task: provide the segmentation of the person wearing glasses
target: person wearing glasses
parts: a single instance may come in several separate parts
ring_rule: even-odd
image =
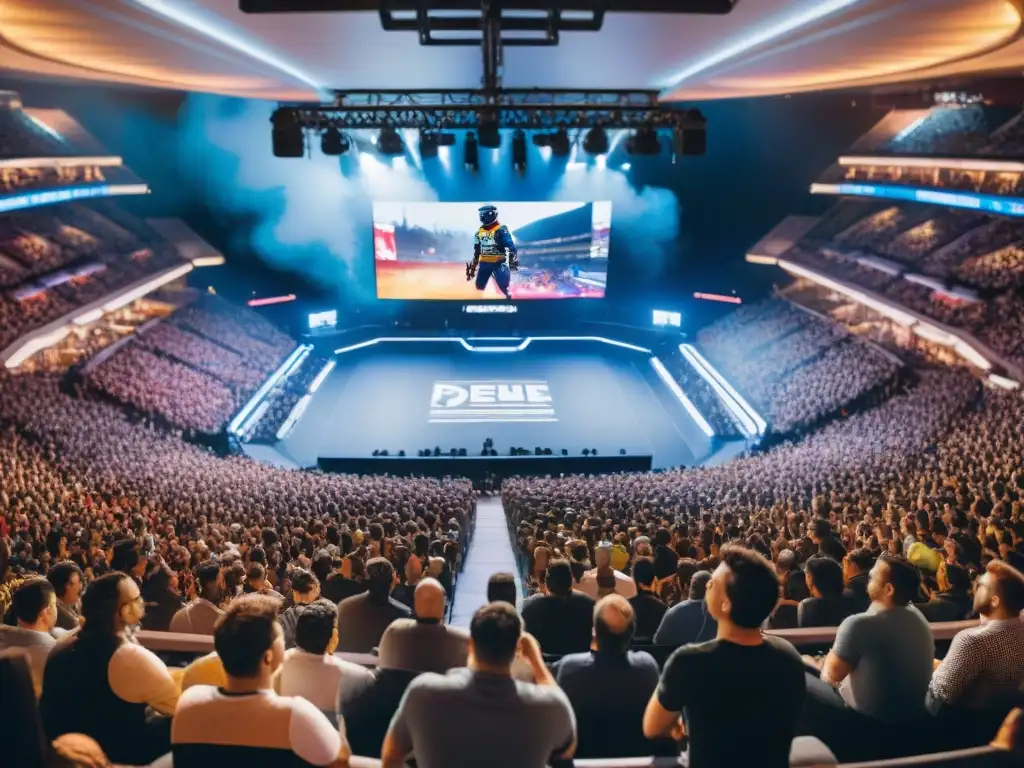
[[[122,572],[111,572],[92,582],[82,597],[82,614],[85,622],[79,631],[58,642],[46,664],[40,705],[47,737],[52,740],[66,733],[82,733],[94,739],[114,764],[147,764],[170,750],[170,716],[174,713],[180,692],[165,664],[155,655],[134,640],[131,629],[143,619],[145,604],[139,588],[132,577]]]

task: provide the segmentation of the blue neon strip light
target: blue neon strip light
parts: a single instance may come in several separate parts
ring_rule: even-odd
[[[657,357],[651,357],[650,363],[664,383],[678,400],[705,435],[709,438],[716,436],[714,430],[694,405],[686,396],[678,384]]]
[[[243,424],[269,392],[293,365],[298,358],[309,353],[313,345],[299,345],[264,383],[230,423],[228,428],[229,432],[237,434],[243,431],[241,428]]]
[[[0,213],[85,199],[106,197],[134,193],[125,190],[134,189],[138,185],[112,185],[104,184],[60,189],[0,196]]]
[[[727,391],[730,396],[743,411],[750,417],[757,427],[758,433],[763,435],[767,429],[767,423],[756,411],[708,361],[693,345],[683,344],[679,346],[681,352],[688,352],[699,364],[701,368],[705,371]]]
[[[1005,216],[1024,217],[1024,198],[999,196],[980,193],[971,193],[891,185],[881,185],[841,183],[836,186],[836,194],[842,195],[871,197],[916,202],[981,211]]]
[[[511,353],[522,352],[533,342],[596,342],[618,347],[641,353],[650,354],[651,350],[640,346],[604,337],[588,336],[545,336],[543,337],[528,337],[521,339],[515,338],[495,337],[491,340],[520,341],[514,346],[493,347],[489,346],[474,346],[469,342],[484,340],[480,338],[440,337],[381,337],[336,349],[335,354],[342,354],[374,346],[379,343],[458,343],[467,351],[477,353]]]

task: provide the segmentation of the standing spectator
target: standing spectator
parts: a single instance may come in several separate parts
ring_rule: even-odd
[[[144,602],[135,580],[123,572],[111,572],[92,582],[82,597],[83,626],[76,634],[62,641],[55,647],[46,664],[41,709],[47,736],[51,740],[67,733],[81,733],[94,738],[113,763],[146,764],[170,750],[170,720],[166,717],[149,718],[147,708],[170,717],[174,712],[180,692],[166,666],[157,656],[133,640],[128,629],[139,623],[144,616]]]
[[[668,608],[664,601],[659,598],[656,592],[655,567],[652,560],[646,558],[635,561],[633,568],[633,576],[637,590],[637,594],[629,600],[635,615],[636,622],[635,643],[640,644],[651,644],[655,634]]]
[[[446,600],[446,594],[442,585],[434,578],[425,578],[418,583],[414,595],[414,618],[397,619],[387,627],[380,642],[379,655],[381,668],[443,673],[450,669],[466,666],[469,636],[462,630],[447,626],[443,622]]]
[[[977,583],[973,607],[980,617],[980,626],[960,631],[954,638],[948,653],[935,670],[928,688],[929,710],[935,713],[944,707],[975,709],[1009,708],[1019,701],[1020,686],[1024,676],[1024,621],[1020,618],[1024,607],[1024,574],[1002,561],[991,561]]]
[[[705,599],[707,586],[713,575],[707,571],[699,571],[691,578],[690,585],[689,598],[667,610],[654,636],[654,643],[660,646],[677,647],[688,644],[705,642],[715,637],[717,632],[717,625],[715,617],[709,610]]]
[[[848,617],[840,625],[832,648],[822,665],[820,679],[809,675],[809,718],[824,740],[842,760],[851,750],[864,749],[858,729],[869,723],[861,715],[892,724],[912,723],[923,719],[925,698],[931,677],[935,647],[931,630],[926,620],[911,602],[920,590],[921,577],[919,571],[905,559],[885,553],[872,568],[869,588],[872,604],[867,612]]]
[[[478,610],[472,619],[468,668],[452,670],[443,676],[432,673],[422,674],[409,686],[391,723],[382,748],[382,768],[401,768],[411,753],[420,768],[442,768],[485,763],[490,768],[542,768],[553,758],[570,759],[575,748],[575,724],[571,706],[545,665],[539,644],[528,634],[523,634],[523,622],[512,607],[505,603],[489,603]],[[533,668],[537,685],[512,680],[510,667],[519,646]]]
[[[551,561],[546,570],[546,583],[548,594],[536,594],[524,600],[521,611],[526,631],[536,638],[544,653],[554,655],[582,652],[589,648],[592,634],[592,618],[595,601],[592,597],[572,589],[572,572],[569,563],[564,560]]]
[[[36,697],[41,694],[46,660],[56,641],[51,633],[57,622],[57,603],[55,591],[50,582],[42,578],[32,578],[19,585],[14,592],[12,600],[12,611],[17,623],[14,627],[0,625],[0,650],[21,649],[27,653],[32,674]]]
[[[650,699],[643,720],[643,733],[650,739],[685,733],[689,739],[689,765],[693,768],[754,765],[770,768],[786,768],[805,696],[805,672],[798,653],[788,642],[762,633],[760,627],[771,614],[779,598],[779,582],[773,565],[757,552],[730,545],[721,550],[722,561],[708,583],[706,599],[709,611],[717,621],[716,640],[677,649],[666,663],[658,689]]]
[[[849,603],[843,599],[843,572],[841,564],[829,557],[817,556],[811,558],[805,565],[805,580],[812,596],[800,602],[798,610],[798,627],[838,627],[849,613]]]
[[[273,691],[272,680],[285,655],[283,635],[277,618],[278,600],[262,595],[241,597],[232,603],[216,627],[214,644],[228,678],[223,689],[202,685],[193,686],[182,695],[174,720],[172,737],[174,766],[249,765],[294,765],[331,766],[346,764],[350,753],[347,742],[325,716],[312,703],[298,696],[279,696]]]
[[[517,599],[516,577],[512,574],[499,572],[491,575],[488,582],[487,603],[502,602],[515,607]],[[534,682],[532,667],[518,649],[511,668],[511,674],[514,679],[526,682]]]
[[[197,594],[196,599],[176,612],[170,623],[170,631],[174,632],[212,636],[217,620],[225,613],[218,607],[224,596],[224,576],[217,563],[208,562],[198,565],[195,569],[195,587]]]
[[[84,583],[81,568],[75,563],[71,561],[63,561],[55,564],[47,573],[47,578],[53,586],[57,597],[57,627],[64,630],[70,631],[78,627],[80,616],[80,599]]]
[[[372,679],[372,673],[365,668],[334,656],[337,643],[337,607],[329,601],[319,600],[306,605],[298,616],[295,631],[296,646],[285,652],[283,662],[273,679],[273,689],[283,696],[298,696],[307,700],[331,718],[336,719],[339,699],[349,687],[367,683]]]
[[[366,565],[366,580],[367,592],[347,598],[338,605],[339,652],[369,653],[378,646],[387,627],[396,619],[411,617],[412,612],[408,607],[391,598],[390,593],[398,583],[397,576],[390,561],[382,557],[371,558]]]
[[[859,548],[848,553],[843,562],[843,577],[845,586],[843,592],[843,597],[847,604],[847,616],[867,611],[871,601],[866,589],[870,578],[870,571],[874,564],[875,558],[869,549]]]
[[[617,595],[609,595],[598,602],[594,612],[592,645],[590,652],[567,655],[554,665],[555,679],[572,704],[578,726],[578,744],[575,756],[581,758],[625,757],[651,753],[651,745],[643,736],[642,722],[645,706],[658,684],[659,674],[657,663],[649,653],[629,651],[637,626],[637,618],[629,601]],[[640,560],[649,564],[653,581],[653,562]]]

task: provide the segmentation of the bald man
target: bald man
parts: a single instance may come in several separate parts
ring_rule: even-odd
[[[659,754],[661,745],[645,740],[642,729],[643,715],[648,701],[659,683],[659,669],[655,660],[648,652],[628,650],[636,631],[636,617],[630,602],[620,595],[611,594],[601,599],[594,608],[593,635],[590,652],[566,655],[554,665],[555,679],[570,700],[577,719],[578,731],[577,757],[623,757],[639,755]]]
[[[443,624],[446,601],[445,589],[435,578],[423,578],[417,585],[413,597],[414,619],[400,619],[391,623],[384,633],[379,646],[380,668],[443,673],[450,669],[466,666],[469,634]]]

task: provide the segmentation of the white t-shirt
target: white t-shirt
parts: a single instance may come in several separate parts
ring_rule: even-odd
[[[340,693],[347,687],[360,682],[372,681],[372,673],[367,669],[356,664],[342,660],[332,655],[315,654],[296,648],[287,651],[282,665],[274,679],[274,690],[284,696],[299,696],[309,701],[320,710],[330,712],[337,710]]]

